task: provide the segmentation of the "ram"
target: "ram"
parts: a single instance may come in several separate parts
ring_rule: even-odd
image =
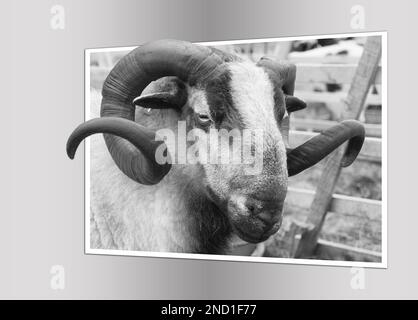
[[[160,40],[145,44],[135,49],[121,59],[108,75],[102,88],[101,116],[81,124],[73,132],[67,141],[67,154],[72,160],[78,146],[84,138],[96,133],[102,133],[108,150],[101,151],[99,142],[92,145],[92,155],[95,165],[91,167],[92,247],[99,248],[146,251],[226,254],[229,249],[230,239],[235,235],[248,242],[255,243],[265,240],[281,227],[282,210],[287,191],[288,177],[296,174],[315,164],[348,140],[343,165],[350,165],[361,149],[364,139],[364,127],[356,121],[348,120],[340,123],[292,150],[287,148],[289,113],[307,106],[293,95],[296,70],[294,65],[265,57],[255,64],[217,49],[176,40]],[[262,165],[257,175],[248,171],[250,164],[245,162],[203,161],[200,155],[192,163],[175,161],[173,145],[158,136],[160,129],[178,131],[180,124],[184,124],[188,133],[200,131],[197,141],[182,139],[187,148],[201,141],[210,141],[212,131],[262,132],[262,143],[256,145],[255,139],[241,140],[247,147],[253,157],[261,145]],[[234,153],[232,142],[223,145],[217,154]],[[216,156],[210,147],[208,158],[216,160]],[[181,140],[173,144],[179,148]]]

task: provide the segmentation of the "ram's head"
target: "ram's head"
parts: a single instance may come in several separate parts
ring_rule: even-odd
[[[280,227],[284,200],[286,195],[288,176],[296,174],[315,164],[343,143],[349,141],[343,164],[348,166],[356,157],[361,148],[364,138],[364,128],[355,121],[346,121],[326,131],[293,150],[288,149],[288,135],[289,113],[306,107],[302,101],[293,96],[296,69],[294,65],[265,58],[254,64],[212,48],[174,40],[162,40],[149,43],[135,49],[121,60],[110,73],[104,84],[102,94],[101,118],[90,120],[80,125],[70,136],[67,146],[68,155],[73,158],[78,145],[86,137],[95,133],[104,133],[106,144],[116,164],[124,174],[143,185],[165,183],[163,179],[170,171],[180,169],[183,176],[176,175],[177,179],[190,179],[195,192],[206,197],[227,216],[234,231],[243,239],[250,242],[263,241]],[[138,124],[144,122],[135,118],[135,106],[156,109],[170,109],[172,113],[161,113],[168,119],[161,119],[160,123],[178,131],[183,122],[189,136],[176,135],[175,144],[161,139],[161,129],[156,137],[156,129],[157,120],[150,126]],[[186,151],[186,160],[178,161],[181,147],[199,149],[192,161],[187,161],[190,149]],[[227,135],[227,143],[220,143],[222,133]],[[157,81],[144,92],[142,91],[153,81]],[[229,153],[228,161],[220,158]],[[234,138],[239,140],[239,149],[235,143]],[[213,139],[215,131],[219,136]]]

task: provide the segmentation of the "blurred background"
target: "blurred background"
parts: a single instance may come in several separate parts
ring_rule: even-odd
[[[309,258],[338,260],[381,261],[382,239],[382,213],[381,209],[382,191],[382,158],[381,149],[382,127],[381,78],[379,72],[369,91],[359,119],[365,125],[367,138],[362,151],[356,161],[349,168],[343,168],[335,187],[333,201],[320,232],[320,242],[324,246],[339,249],[326,254],[320,253]],[[336,38],[293,41],[274,41],[254,43],[215,45],[219,49],[236,54],[256,62],[263,56],[271,56],[277,59],[290,60],[297,65],[295,96],[306,101],[308,108],[292,113],[290,123],[290,143],[293,147],[302,143],[319,132],[336,124],[341,118],[346,106],[345,101],[366,41],[364,36],[354,38]],[[294,256],[302,231],[310,227],[308,222],[313,198],[327,158],[320,163],[298,175],[291,177],[289,181],[289,193],[285,204],[283,225],[279,232],[264,243],[257,246],[237,243],[235,254],[290,258]],[[129,50],[120,50],[108,52],[91,52],[90,57],[90,87],[92,100],[100,100],[100,91],[105,78],[111,69]],[[92,116],[97,116],[99,103],[92,103],[91,108]]]

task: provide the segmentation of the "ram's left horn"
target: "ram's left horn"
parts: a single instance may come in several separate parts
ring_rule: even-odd
[[[93,134],[100,133],[112,134],[117,139],[124,139],[130,142],[132,148],[135,148],[141,152],[136,153],[137,157],[133,159],[128,163],[124,161],[116,161],[117,166],[124,165],[124,167],[119,169],[127,172],[144,184],[154,184],[159,182],[170,170],[172,164],[168,163],[162,165],[157,163],[155,159],[156,149],[165,142],[159,141],[155,141],[155,132],[132,121],[121,118],[112,117],[99,118],[93,119],[79,125],[73,132],[68,139],[66,148],[68,156],[73,159],[77,149],[82,140]],[[117,150],[113,150],[116,157],[124,155]]]

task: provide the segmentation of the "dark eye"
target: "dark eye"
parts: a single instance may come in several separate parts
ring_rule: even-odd
[[[212,120],[211,119],[207,113],[198,113],[197,116],[197,120],[199,123],[200,124],[206,126],[210,124],[211,124]]]

